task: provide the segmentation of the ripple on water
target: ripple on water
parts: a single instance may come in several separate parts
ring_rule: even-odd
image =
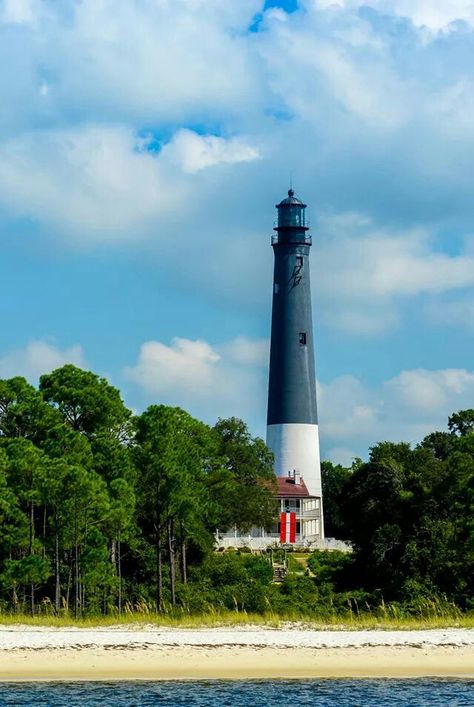
[[[57,707],[130,707],[166,706],[209,707],[280,707],[313,705],[319,707],[382,707],[386,706],[474,707],[474,680],[436,679],[421,679],[399,680],[391,679],[365,680],[326,680],[247,681],[121,682],[0,684],[0,706]]]

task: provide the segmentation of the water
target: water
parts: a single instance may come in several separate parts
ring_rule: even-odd
[[[160,707],[186,705],[186,707],[297,707],[308,705],[320,707],[378,707],[403,705],[403,707],[474,707],[474,680],[433,679],[387,680],[327,680],[321,680],[158,682],[125,682],[0,684],[0,706],[57,707],[95,707],[145,707],[158,705]]]

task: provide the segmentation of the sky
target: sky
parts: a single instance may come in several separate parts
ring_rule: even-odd
[[[276,203],[285,197],[291,179],[297,195],[307,203],[313,239],[311,263],[322,457],[347,464],[380,440],[416,442],[433,429],[445,429],[449,413],[474,405],[474,1],[465,0],[280,0],[0,0],[0,312],[0,376],[24,375],[35,384],[39,375],[68,362],[90,368],[120,388],[127,404],[138,412],[153,403],[177,404],[209,423],[233,414],[246,420],[254,434],[265,435],[273,251],[270,246]]]

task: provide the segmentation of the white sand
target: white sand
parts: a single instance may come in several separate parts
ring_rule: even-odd
[[[357,677],[417,677],[421,676],[474,677],[474,630],[456,629],[417,631],[318,631],[293,627],[276,629],[255,627],[200,629],[180,629],[148,627],[84,628],[44,628],[14,626],[0,628],[0,681],[58,680],[128,680],[211,679]]]
[[[285,648],[323,648],[374,647],[383,646],[420,648],[434,646],[457,647],[474,647],[474,629],[459,629],[396,631],[374,630],[315,630],[289,627],[284,629],[261,628],[252,626],[231,628],[219,627],[208,629],[184,629],[144,627],[68,628],[55,628],[20,626],[0,627],[0,650],[47,648],[83,648],[87,647],[122,648],[186,646],[218,647],[233,646]]]

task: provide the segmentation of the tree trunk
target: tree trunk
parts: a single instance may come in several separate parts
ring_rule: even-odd
[[[59,543],[58,516],[57,510],[55,516],[55,606],[56,612],[59,612],[60,608],[61,589],[60,580],[60,566]]]
[[[175,576],[175,551],[174,547],[173,524],[173,520],[169,519],[167,524],[168,530],[168,538],[169,560],[170,581],[171,603],[174,607],[176,603]]]
[[[34,530],[34,503],[35,502],[31,501],[30,506],[30,518],[29,541],[29,555],[32,556],[33,554]],[[34,616],[35,608],[35,590],[33,582],[31,582],[30,587],[30,607],[31,615]]]
[[[160,526],[157,524],[155,527],[155,539],[156,561],[156,602],[157,612],[160,612],[162,609],[162,589],[163,585],[162,568],[162,551],[160,530]]]
[[[77,620],[78,616],[79,600],[80,600],[79,591],[79,553],[77,531],[77,511],[75,512],[74,529],[74,548],[75,570],[75,585],[74,608],[74,616]]]
[[[66,600],[66,610],[69,612],[72,577],[72,558],[69,552],[67,555],[68,577],[67,583]]]
[[[118,585],[118,608],[119,616],[122,612],[122,585],[121,562],[121,533],[119,528],[118,532],[117,545],[117,563]]]
[[[42,556],[43,560],[45,559],[46,555],[46,547],[45,549],[46,538],[47,515],[46,507],[46,505],[43,510],[43,519],[42,540]]]
[[[183,524],[181,524],[181,566],[182,578],[183,584],[187,584],[187,568],[186,545],[186,541]]]

